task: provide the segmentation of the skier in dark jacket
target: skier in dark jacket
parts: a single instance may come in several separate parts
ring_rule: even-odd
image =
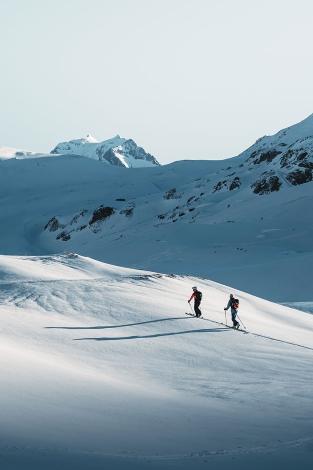
[[[240,325],[236,318],[239,306],[239,300],[234,298],[233,294],[230,294],[230,297],[226,308],[224,308],[225,313],[229,308],[231,308],[231,312],[233,325],[234,328],[238,329]]]
[[[200,309],[199,308],[202,298],[202,293],[196,289],[198,288],[196,287],[192,287],[193,292],[189,300],[188,301],[189,304],[193,298],[194,300],[194,309],[196,317],[199,318],[202,314]]]

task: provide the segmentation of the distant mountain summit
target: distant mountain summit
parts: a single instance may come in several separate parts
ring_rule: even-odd
[[[126,139],[117,135],[111,139],[99,142],[92,136],[89,133],[85,138],[77,139],[60,143],[51,151],[51,154],[70,154],[79,155],[102,161],[115,166],[130,168],[134,168],[154,166],[158,166],[160,165],[156,158],[137,145],[135,141],[131,139]]]

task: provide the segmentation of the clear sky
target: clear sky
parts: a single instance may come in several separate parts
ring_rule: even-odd
[[[101,141],[117,134],[134,139],[163,163],[180,159],[210,159],[236,155],[264,134],[269,134],[303,119],[313,111],[313,1],[306,0],[0,0],[0,144],[34,151],[49,151],[60,141],[82,137],[89,132]]]

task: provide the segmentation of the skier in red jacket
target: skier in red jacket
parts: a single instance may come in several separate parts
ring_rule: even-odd
[[[193,292],[189,300],[188,301],[189,304],[193,298],[194,300],[194,309],[196,317],[199,318],[202,314],[200,309],[199,308],[202,298],[202,293],[199,291],[198,291],[197,287],[192,287]]]

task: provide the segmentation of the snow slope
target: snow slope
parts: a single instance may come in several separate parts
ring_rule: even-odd
[[[283,150],[285,150],[285,147],[293,146],[297,142],[306,145],[306,141],[313,139],[313,113],[306,118],[300,122],[293,125],[287,128],[281,130],[275,134],[271,136],[265,136],[257,140],[257,142],[243,153],[248,154],[252,151],[262,150],[267,149],[272,147],[276,149],[279,147]]]
[[[1,376],[5,378],[0,389],[1,416],[0,433],[0,460],[2,469],[24,468],[35,469],[60,467],[68,469],[133,468],[251,468],[252,462],[255,468],[294,468],[295,462],[303,468],[310,468],[312,439],[312,392],[313,319],[311,315],[263,300],[242,292],[235,292],[240,298],[240,318],[255,335],[236,332],[218,323],[224,319],[223,311],[230,289],[222,285],[203,279],[164,275],[121,268],[72,254],[40,257],[0,256]],[[204,294],[203,311],[212,321],[198,320],[184,315],[191,288],[195,283]]]

